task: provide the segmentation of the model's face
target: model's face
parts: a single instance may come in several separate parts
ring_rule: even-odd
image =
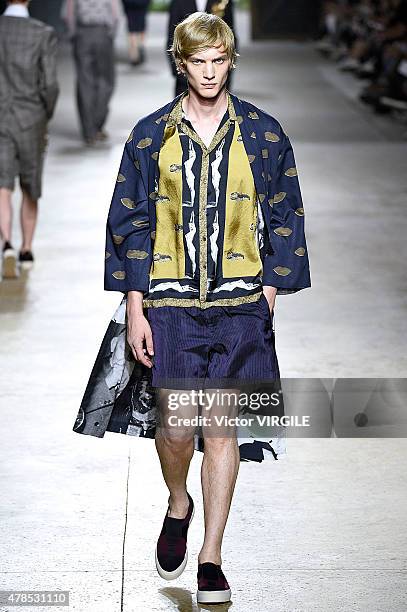
[[[226,83],[231,62],[228,58],[223,45],[218,47],[212,47],[204,51],[196,53],[189,57],[181,67],[188,80],[189,87],[193,89],[201,96],[207,98],[212,98],[216,96]]]

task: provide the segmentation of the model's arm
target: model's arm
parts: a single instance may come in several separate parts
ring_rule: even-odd
[[[135,127],[125,145],[107,219],[106,232],[105,290],[126,292],[133,291],[147,292],[149,283],[149,273],[152,261],[152,254],[147,191],[146,187],[148,170],[146,156],[138,158],[135,148],[138,138]]]
[[[273,203],[271,225],[271,234],[269,238],[271,245],[271,253],[266,254],[264,261],[263,284],[275,288],[277,294],[290,294],[311,286],[308,256],[304,224],[304,210],[294,155],[291,143],[287,135],[281,129],[278,156],[272,168]]]
[[[142,312],[142,302],[143,294],[148,291],[150,269],[152,261],[152,252],[146,183],[148,174],[147,156],[137,156],[135,145],[140,139],[136,132],[137,126],[126,142],[108,215],[106,229],[105,276],[104,285],[105,290],[120,291],[127,294],[127,338],[135,357],[145,365],[152,367],[151,361],[144,356],[143,342],[146,341],[147,351],[152,354],[153,349],[150,325]]]
[[[55,32],[51,28],[44,33],[43,41],[41,46],[40,65],[40,96],[46,111],[46,115],[48,120],[52,118],[55,108],[59,92],[59,88],[57,78],[57,48],[58,44]]]

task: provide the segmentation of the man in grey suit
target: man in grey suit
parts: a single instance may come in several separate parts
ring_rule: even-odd
[[[56,72],[57,38],[53,28],[29,17],[28,6],[30,0],[9,0],[6,11],[0,18],[0,233],[3,244],[3,264],[2,268],[3,278],[14,278],[18,276],[17,254],[11,243],[12,219],[11,195],[14,189],[15,176],[19,175],[22,196],[21,215],[22,245],[18,257],[21,268],[30,269],[33,264],[32,243],[38,215],[38,201],[42,192],[42,177],[43,163],[47,140],[47,124],[53,115],[59,91]]]

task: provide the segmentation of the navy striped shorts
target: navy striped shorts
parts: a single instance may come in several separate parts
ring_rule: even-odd
[[[221,388],[240,387],[249,384],[278,379],[280,375],[275,346],[273,323],[274,311],[271,312],[266,298],[263,292],[258,301],[231,306],[212,306],[206,309],[195,307],[180,307],[168,306],[147,308],[147,316],[152,331],[154,351],[151,386],[169,389]]]

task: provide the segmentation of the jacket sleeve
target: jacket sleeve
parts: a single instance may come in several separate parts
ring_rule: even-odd
[[[58,43],[56,34],[53,29],[47,27],[41,47],[40,64],[40,96],[43,102],[48,120],[52,119],[59,93],[59,88],[57,78],[57,53]]]
[[[277,288],[277,294],[290,294],[311,286],[308,254],[305,234],[304,211],[299,182],[293,150],[289,138],[281,128],[281,135],[279,152],[272,169],[271,193],[269,203],[272,207],[271,224],[269,235],[271,251],[265,255],[263,270],[263,285],[269,285]]]
[[[146,188],[148,168],[145,155],[142,160],[143,151],[138,151],[134,143],[138,141],[136,134],[136,125],[125,145],[109,211],[106,226],[106,241],[104,289],[108,291],[120,291],[124,293],[133,290],[148,292],[150,267],[152,262],[152,252],[147,190]]]

